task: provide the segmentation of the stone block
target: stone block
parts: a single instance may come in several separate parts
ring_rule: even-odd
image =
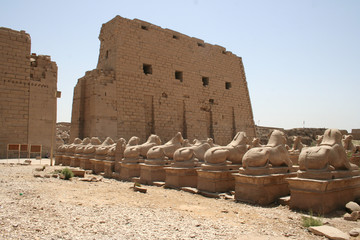
[[[183,168],[169,167],[165,167],[166,176],[165,183],[165,187],[171,188],[175,188],[177,189],[183,187],[191,187],[196,188],[197,186],[197,173],[195,168]]]
[[[236,173],[234,174],[235,180],[235,199],[238,201],[248,202],[249,203],[263,205],[267,205],[274,202],[279,198],[289,195],[290,191],[289,192],[288,182],[284,179],[291,177],[296,177],[296,173],[276,174],[255,176]]]
[[[85,170],[92,170],[92,164],[89,158],[87,158],[81,157],[80,160],[80,168],[84,169]]]
[[[140,183],[143,184],[147,184],[151,185],[153,182],[160,181],[165,182],[166,174],[165,170],[163,165],[150,165],[142,163],[138,165],[140,165]]]
[[[108,178],[112,178],[113,176],[114,169],[115,163],[114,161],[104,161],[104,177]]]
[[[203,191],[215,193],[220,192],[218,193],[231,191],[235,189],[235,181],[234,176],[233,176],[231,171],[215,171],[197,170],[198,178],[197,187],[199,191]]]
[[[62,155],[58,154],[59,155],[55,155],[55,163],[53,164],[58,165],[62,164]]]
[[[71,161],[70,156],[66,155],[63,155],[62,160],[62,165],[65,166],[70,166],[70,159]]]
[[[83,177],[81,178],[85,177],[85,171],[80,169],[70,169],[73,173],[75,178],[76,177]]]
[[[121,163],[121,167],[120,178],[121,180],[130,181],[134,177],[140,177],[140,167],[139,163]]]
[[[360,196],[360,176],[355,176],[353,177],[324,180],[309,179],[294,177],[296,178],[287,178],[291,195],[290,208],[307,211],[311,210],[316,213],[325,214],[338,209],[344,209],[347,203],[354,200]]]
[[[99,173],[104,172],[104,160],[92,159],[90,159],[91,164],[92,168],[90,169],[92,169],[94,174],[101,174]]]

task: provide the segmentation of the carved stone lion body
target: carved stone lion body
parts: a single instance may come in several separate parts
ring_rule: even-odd
[[[323,139],[319,146],[311,147],[303,149],[299,156],[299,164],[300,170],[304,171],[309,170],[322,170],[326,171],[335,170],[350,170],[352,167],[348,159],[344,148],[341,142],[342,136],[341,132],[337,129],[327,129],[324,134]]]
[[[238,132],[235,136],[233,140],[227,146],[223,146],[215,147],[208,149],[205,153],[204,158],[205,162],[214,164],[223,163],[227,160],[231,161],[234,164],[240,164],[244,155],[246,152],[248,148],[247,143],[248,140],[245,132]]]
[[[164,155],[169,158],[172,159],[175,151],[183,146],[182,145],[182,144],[184,140],[180,132],[178,132],[171,140],[166,143],[162,145],[154,146],[149,149],[147,153],[147,159],[155,159],[162,158],[165,156]]]
[[[291,167],[292,163],[289,157],[289,154],[285,146],[286,140],[285,134],[278,130],[274,130],[271,134],[270,138],[266,146],[253,148],[246,152],[243,158],[242,164],[243,168],[254,167],[268,167],[270,163],[272,167],[277,167],[286,166]]]

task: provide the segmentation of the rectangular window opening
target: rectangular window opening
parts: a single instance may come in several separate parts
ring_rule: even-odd
[[[198,42],[197,45],[200,47],[205,47],[205,44],[203,43]]]
[[[148,27],[144,25],[141,25],[141,29],[146,30],[148,30]]]
[[[144,74],[149,75],[147,74],[152,74],[152,65],[148,64],[143,64],[143,70]]]
[[[202,80],[203,86],[208,86],[209,84],[209,77],[202,77]]]
[[[175,71],[175,79],[180,80],[181,83],[183,80],[183,72],[179,71]]]
[[[177,39],[178,41],[179,37],[180,36],[175,35],[173,35],[173,39]]]
[[[228,89],[230,89],[232,87],[231,82],[226,82],[225,84],[225,88]]]

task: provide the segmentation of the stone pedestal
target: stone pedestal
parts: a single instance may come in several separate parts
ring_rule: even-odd
[[[119,173],[121,172],[121,161],[117,160],[115,160],[114,165],[114,172]]]
[[[290,208],[308,211],[312,211],[316,213],[325,214],[333,211],[337,209],[343,209],[346,203],[360,197],[360,176],[354,176],[352,177],[335,179],[321,180],[301,178],[296,177],[287,179],[289,186],[291,195],[290,202]]]
[[[81,168],[85,170],[90,170],[92,169],[92,165],[89,158],[87,157],[81,157],[80,160],[80,168]]]
[[[76,163],[75,163],[77,159],[77,157],[75,156],[71,156],[70,159],[70,166],[72,167],[76,167]]]
[[[197,186],[197,173],[196,168],[185,168],[169,167],[165,167],[166,176],[165,183],[165,187],[173,188],[190,187],[196,188]]]
[[[58,154],[56,155],[55,156],[55,165],[59,165],[62,164],[62,155]]]
[[[142,184],[146,184],[150,185],[154,182],[160,181],[161,182],[165,182],[166,176],[164,165],[152,165],[144,163],[141,163],[140,166],[140,183]]]
[[[203,191],[217,193],[232,191],[235,189],[235,180],[233,174],[232,176],[232,171],[226,170],[218,171],[214,171],[199,169],[201,170],[197,170],[198,177],[197,188],[199,191]]]
[[[255,176],[253,175],[248,175],[237,173],[234,174],[235,180],[235,199],[239,201],[262,205],[264,206],[276,201],[280,197],[287,196],[290,192],[286,178],[296,177],[296,173],[275,174]]]
[[[122,180],[129,181],[134,177],[140,177],[141,172],[140,169],[140,164],[138,163],[121,163],[121,167],[120,178]]]
[[[105,160],[104,162],[103,160],[104,168],[104,177],[108,178],[112,178],[113,176],[114,169],[115,163],[116,162],[112,161]]]
[[[70,157],[72,156],[67,155],[63,155],[62,160],[62,165],[65,166],[70,166]]]
[[[90,159],[91,164],[92,168],[90,169],[92,169],[94,174],[98,174],[102,172],[104,172],[104,160],[92,159]]]

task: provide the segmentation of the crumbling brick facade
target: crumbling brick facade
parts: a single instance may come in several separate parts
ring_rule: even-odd
[[[122,137],[128,139],[132,136],[139,136],[143,142],[152,132],[158,135],[165,141],[174,136],[177,131],[181,132],[186,139],[205,139],[212,136],[217,144],[228,144],[237,131],[245,131],[250,136],[255,136],[255,131],[251,104],[242,59],[227,51],[222,47],[206,43],[199,39],[193,38],[171,30],[162,28],[140,20],[130,20],[117,16],[102,26],[99,38],[101,42],[100,51],[97,69],[86,73],[84,77],[79,79],[74,91],[71,131],[71,139],[95,136],[102,138],[109,136],[115,139]]]
[[[0,158],[6,158],[6,152],[7,144],[31,144],[43,146],[43,155],[50,153],[51,141],[55,141],[55,137],[52,138],[53,130],[55,130],[56,108],[57,78],[57,66],[55,62],[52,62],[49,56],[30,54],[31,48],[31,42],[30,35],[23,31],[17,31],[6,28],[0,28],[0,52],[1,56],[0,61]]]

